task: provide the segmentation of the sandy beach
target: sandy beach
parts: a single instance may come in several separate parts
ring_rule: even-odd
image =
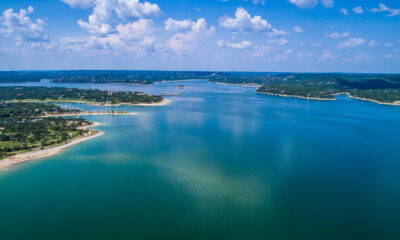
[[[285,97],[294,98],[298,98],[310,100],[317,100],[328,101],[332,101],[337,100],[333,98],[333,99],[320,98],[308,97],[292,95],[278,94],[269,93],[263,92],[258,92],[256,93],[262,94],[274,96]]]
[[[395,102],[391,103],[380,102],[375,100],[363,98],[353,96],[349,94],[346,94],[348,97],[359,100],[363,101],[367,101],[383,105],[398,106],[400,106],[400,101]]]
[[[83,142],[102,136],[105,133],[101,132],[91,135],[78,138],[64,144],[43,149],[22,153],[0,160],[0,170],[2,170],[26,162],[30,161],[49,157],[58,154],[64,150],[70,147]],[[99,122],[94,124],[86,127],[89,128],[99,125]]]
[[[216,84],[221,85],[232,85],[241,86],[249,88],[259,88],[263,86],[258,84],[244,83],[229,83],[219,82],[215,82]],[[211,80],[210,82],[212,82]]]
[[[162,102],[158,103],[152,103],[148,104],[144,103],[140,104],[133,104],[136,106],[161,106],[168,105],[170,102],[170,100],[169,100],[165,98],[164,98]]]
[[[377,104],[395,106],[400,106],[400,101],[395,102],[391,103],[380,102],[375,100],[357,97],[353,96],[349,93],[339,93],[335,94],[332,94],[336,96],[339,95],[346,95],[351,98],[363,101],[367,101],[372,102]],[[311,100],[317,100],[330,101],[334,101],[337,99],[330,99],[318,98],[314,98],[299,96],[291,95],[275,94],[263,92],[257,92],[260,94],[270,95],[275,96],[286,97],[299,98]]]
[[[138,115],[138,113],[132,112],[79,112],[81,113],[76,113],[58,114],[53,114],[42,116],[39,117],[60,117],[77,116],[83,116],[100,115]]]
[[[171,101],[167,100],[169,99],[163,98],[163,101],[158,103],[142,103],[138,104],[124,103],[117,104],[105,103],[104,104],[95,102],[85,101],[78,101],[70,100],[72,101],[66,100],[59,101],[55,100],[46,100],[42,101],[38,100],[16,100],[6,101],[9,102],[20,102],[39,103],[76,103],[85,104],[93,106],[103,106],[107,107],[118,106],[161,106],[166,105]]]

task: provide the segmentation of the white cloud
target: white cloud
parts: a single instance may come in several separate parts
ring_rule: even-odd
[[[78,23],[81,27],[87,30],[90,34],[104,35],[115,32],[115,26],[119,24],[121,20],[122,21],[127,22],[134,20],[145,18],[154,18],[160,16],[162,13],[160,9],[157,4],[152,4],[146,1],[147,2],[142,3],[138,0],[97,0],[88,6],[93,7],[93,11],[89,17],[88,21],[79,20]],[[70,1],[72,4],[78,1]],[[71,6],[76,6],[71,4],[67,2]],[[87,4],[83,5],[87,7]]]
[[[296,33],[301,33],[305,31],[299,26],[296,26],[295,25],[294,30]]]
[[[166,47],[179,54],[189,54],[194,51],[194,47],[201,38],[211,35],[215,34],[215,28],[213,27],[208,28],[206,20],[204,18],[200,18],[193,24],[188,32],[182,33],[176,33],[170,38],[166,44]]]
[[[154,31],[153,22],[152,20],[146,19],[140,19],[140,20],[133,22],[132,22],[125,24],[119,24],[116,28],[117,32],[116,32],[114,37],[117,37],[123,40],[139,40],[143,39],[148,36]]]
[[[318,5],[319,1],[320,0],[290,0],[290,4],[291,3],[302,9],[311,9],[315,8]]]
[[[271,37],[275,37],[287,35],[291,35],[289,33],[283,30],[278,30],[273,28],[272,31],[267,33],[268,36]]]
[[[63,2],[67,4],[72,8],[83,8],[85,9],[90,7],[94,4],[95,0],[60,0]]]
[[[118,0],[115,6],[115,11],[119,18],[125,20],[129,20],[143,18],[153,18],[157,17],[161,15],[161,10],[157,4],[153,4],[146,1],[142,3],[137,0]]]
[[[346,8],[342,8],[339,10],[341,14],[345,15],[349,15],[350,14]]]
[[[387,43],[386,42],[385,47],[393,47],[393,43]]]
[[[357,14],[363,14],[364,13],[364,9],[360,6],[358,6],[354,8],[351,10]]]
[[[387,7],[384,3],[380,3],[379,6],[379,8],[374,8],[370,10],[370,11],[374,13],[377,12],[387,12],[390,14],[386,15],[391,17],[400,15],[400,9],[394,9]]]
[[[339,44],[338,48],[340,49],[353,47],[357,47],[362,45],[366,43],[366,40],[362,38],[352,38],[348,40]]]
[[[281,45],[285,45],[288,44],[288,40],[287,40],[283,38],[279,39],[273,39],[269,40],[269,43],[277,44]]]
[[[258,4],[265,5],[265,0],[253,0],[251,1],[255,4]]]
[[[249,41],[244,41],[237,43],[233,43],[225,42],[224,40],[220,40],[219,42],[218,40],[217,46],[226,48],[241,49],[248,49],[253,48],[253,43]]]
[[[283,52],[286,54],[290,54],[295,50],[292,49],[288,49]]]
[[[149,19],[141,19],[136,21],[124,24],[120,24],[115,27],[115,32],[102,36],[93,35],[88,37],[64,37],[59,40],[42,44],[35,44],[35,49],[49,50],[53,50],[61,52],[69,52],[74,53],[87,54],[91,51],[102,50],[105,54],[104,50],[109,50],[114,54],[129,54],[141,56],[153,51],[157,47],[151,34],[154,30],[153,21]]]
[[[256,16],[252,17],[246,10],[242,8],[238,8],[235,14],[235,18],[231,18],[226,16],[220,19],[219,22],[220,27],[221,27],[237,32],[241,32],[248,33],[257,31],[262,32],[267,32],[272,31],[272,28],[270,24],[265,20],[260,17],[262,16]]]
[[[165,21],[165,30],[167,31],[176,32],[189,30],[195,23],[190,20],[182,20],[180,21],[169,18],[169,19]]]
[[[40,18],[33,22],[29,15],[34,12],[34,8],[30,6],[27,10],[22,8],[19,12],[16,12],[12,9],[8,9],[4,11],[0,17],[0,34],[7,36],[15,36],[17,43],[21,45],[22,41],[39,42],[43,42],[48,41],[48,35],[44,33],[44,28],[47,24]]]
[[[373,40],[371,40],[368,42],[368,46],[373,47],[375,47],[379,45],[379,43]]]
[[[273,28],[271,32],[265,33],[270,37],[277,37],[286,35],[290,35],[291,34],[283,30],[278,30]]]
[[[334,1],[335,0],[321,0],[321,4],[326,8],[333,8],[335,4]]]
[[[332,32],[334,33],[326,34],[326,37],[333,38],[331,39],[336,39],[346,37],[347,37],[351,34],[348,32],[339,33],[337,32]]]

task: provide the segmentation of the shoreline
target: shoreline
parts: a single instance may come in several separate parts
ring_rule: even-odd
[[[400,106],[400,101],[391,103],[380,102],[380,101],[364,98],[353,96],[348,93],[346,93],[344,94],[348,96],[348,97],[362,101],[366,101],[371,102],[382,105],[395,106]]]
[[[362,101],[366,101],[382,105],[395,106],[400,106],[400,101],[392,103],[388,103],[382,102],[376,100],[364,98],[353,96],[349,93],[336,93],[338,94],[333,94],[334,96],[345,95],[349,97],[350,98]],[[291,98],[296,98],[310,100],[330,101],[334,101],[338,100],[336,98],[330,99],[319,98],[307,97],[292,95],[276,94],[264,92],[258,92],[256,93],[261,94],[275,96]]]
[[[263,86],[258,84],[244,83],[229,83],[214,81],[208,81],[211,83],[216,83],[218,85],[225,85],[242,86],[248,88],[259,88]]]
[[[58,114],[48,115],[42,116],[38,116],[41,118],[56,117],[60,117],[77,116],[90,116],[107,115],[138,115],[138,113],[134,112],[120,112],[122,113],[115,112],[117,113],[109,112],[82,112],[78,113],[74,113]]]
[[[64,150],[68,148],[78,144],[104,135],[104,132],[100,131],[97,133],[80,137],[72,140],[68,142],[58,145],[43,149],[30,151],[17,154],[6,158],[0,161],[0,171],[26,162],[45,158],[50,157],[56,155],[60,153]],[[91,128],[100,125],[99,123],[95,122],[95,123],[86,128]]]
[[[94,102],[86,101],[82,101],[70,100],[72,101],[64,100],[42,100],[44,101],[38,100],[10,100],[5,102],[18,103],[18,102],[33,103],[74,103],[85,104],[93,106],[113,107],[116,106],[161,106],[169,104],[171,102],[167,99],[163,97],[163,101],[158,103],[141,103],[137,104],[127,103],[121,103],[117,104],[103,103],[105,104]]]
[[[163,98],[163,101],[158,103],[148,103],[134,104],[131,105],[135,106],[147,106],[151,107],[158,106],[163,106],[168,105],[171,101],[166,98]]]
[[[308,97],[292,95],[278,94],[263,92],[258,92],[256,93],[261,94],[275,96],[291,98],[297,98],[309,100],[313,100],[328,101],[334,101],[337,99],[333,98],[332,99],[328,98],[324,98]]]

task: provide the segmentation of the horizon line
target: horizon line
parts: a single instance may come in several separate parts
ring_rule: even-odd
[[[0,70],[0,74],[2,72],[50,72],[73,71],[124,71],[153,72],[201,72],[224,73],[276,73],[309,74],[379,74],[384,75],[393,74],[395,75],[400,74],[400,72],[349,72],[331,71],[333,72],[327,71],[324,72],[310,71],[301,72],[297,71],[250,71],[220,70],[215,70],[217,71],[209,70],[153,70],[148,70],[140,69],[142,70],[134,69],[105,69],[66,69],[44,70],[45,69],[37,70],[31,70],[27,69],[23,70],[22,69],[18,70]]]

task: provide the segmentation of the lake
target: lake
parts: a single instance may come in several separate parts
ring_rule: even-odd
[[[380,105],[339,96],[336,101],[317,101],[255,94],[255,89],[236,85],[225,85],[199,81],[170,82],[146,86],[111,84],[56,84],[45,82],[20,84],[24,86],[61,86],[115,90],[143,91],[148,93],[181,92],[181,96],[166,97],[172,101],[168,106],[149,107],[131,106],[109,107],[88,106],[83,104],[61,104],[64,106],[92,110],[120,110],[138,112],[138,115],[122,116],[88,116],[87,119],[101,123],[98,129],[105,132],[103,136],[74,146],[54,157],[29,162],[0,172],[0,238],[6,240],[31,239],[97,239],[315,239],[400,239],[400,107]],[[176,87],[181,84],[185,85],[184,90]]]

